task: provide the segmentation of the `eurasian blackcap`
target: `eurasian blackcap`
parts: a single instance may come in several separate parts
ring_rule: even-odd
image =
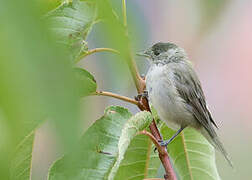
[[[204,94],[201,87],[201,84],[184,50],[173,43],[163,43],[159,42],[138,55],[147,57],[151,64],[146,77],[146,88],[148,95],[149,102],[156,110],[161,120],[165,122],[167,126],[173,129],[178,130],[170,140],[162,142],[161,144],[166,146],[185,128],[190,126],[197,130],[217,149],[222,153],[232,167],[232,164],[228,155],[218,137],[215,131],[216,125],[207,106]]]

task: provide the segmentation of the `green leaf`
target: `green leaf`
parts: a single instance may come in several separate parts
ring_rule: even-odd
[[[220,178],[217,169],[215,161],[215,152],[214,148],[210,144],[200,133],[195,130],[191,128],[186,128],[183,132],[172,141],[168,146],[168,153],[172,159],[173,163],[178,175],[181,180],[193,180],[197,179],[212,180],[219,180]],[[176,132],[170,129],[163,123],[161,130],[162,136],[168,139]]]
[[[125,154],[127,149],[130,144],[131,140],[137,135],[137,133],[143,130],[147,127],[149,126],[152,121],[152,117],[150,113],[145,111],[143,111],[138,113],[129,119],[129,120],[125,125],[122,131],[119,142],[118,143],[118,153],[116,159],[116,161],[113,166],[108,176],[108,178],[109,180],[113,180],[118,170],[121,163],[124,158],[124,154]],[[129,176],[124,176],[126,177],[122,177],[120,178],[124,179]]]
[[[34,0],[35,4],[39,7],[37,8],[40,8],[43,14],[45,14],[60,6],[64,1],[62,0]]]
[[[89,72],[84,69],[80,68],[74,68],[75,73],[79,86],[78,90],[80,91],[80,96],[85,96],[90,94],[96,92],[97,86],[96,82],[94,78]]]
[[[28,136],[24,138],[16,148],[15,153],[11,162],[10,169],[10,179],[13,180],[25,180],[30,179],[31,171],[32,152],[33,148],[34,136],[34,132],[32,131]]]
[[[26,142],[25,138],[41,124],[45,118],[49,117],[57,128],[56,131],[63,141],[66,148],[70,148],[77,137],[79,114],[79,97],[76,92],[77,86],[71,64],[65,55],[64,49],[61,49],[55,42],[56,40],[49,36],[48,25],[41,21],[42,15],[39,9],[37,9],[34,1],[0,1],[0,20],[1,24],[0,33],[0,82],[1,86],[0,91],[0,104],[1,116],[3,116],[0,121],[1,135],[4,140],[0,142],[0,169],[1,179],[9,179],[10,177],[15,177],[21,168],[17,167],[17,170],[10,171],[11,160],[16,161],[18,158],[22,164],[22,168],[29,168],[25,157],[22,162],[21,156],[30,157],[25,154],[15,154],[21,157],[12,157],[12,153],[20,142]],[[26,143],[22,150],[29,149],[32,147],[32,143]]]
[[[136,179],[153,178],[157,177],[157,173],[158,169],[160,166],[160,160],[157,151],[155,154],[154,150],[154,146],[151,140],[147,136],[143,135],[138,135],[132,140],[126,152],[123,160],[115,177],[115,180],[119,180],[128,178],[129,179]]]
[[[54,163],[49,173],[49,180],[80,179],[97,179],[95,180],[103,179],[110,169],[115,160],[118,149],[118,143],[123,127],[131,115],[125,108],[112,106],[106,109],[103,117],[96,121],[84,134],[81,139],[78,147],[76,147],[74,152],[65,156]]]
[[[104,0],[100,1],[101,0],[95,0],[97,3],[98,14],[98,18],[102,20],[101,23],[102,35],[106,38],[108,38],[106,42],[108,42],[111,47],[119,51],[121,56],[126,60],[131,56],[130,53],[129,48],[130,44],[128,35],[127,28],[125,28],[123,24],[118,17],[118,16],[112,6],[112,1],[108,0]]]
[[[131,118],[131,114],[125,108],[113,106],[106,109],[103,117],[98,120],[86,131],[81,139],[79,146],[75,150],[75,151],[65,156],[54,163],[50,170],[49,175],[49,180],[81,179],[90,180],[97,179],[95,180],[104,179],[112,179],[117,171],[122,160],[125,152],[129,144],[131,139],[135,136],[137,132],[143,129],[148,126],[151,121],[151,117],[150,113],[145,112],[141,112]]]
[[[87,36],[96,20],[96,6],[95,2],[90,2],[92,1],[86,2],[87,1],[81,2],[78,0],[74,0],[71,2],[64,2],[61,6],[47,14],[47,19],[51,25],[51,29],[57,38],[59,43],[63,44],[69,52],[69,58],[73,63],[79,56],[84,54],[88,49],[86,40]]]

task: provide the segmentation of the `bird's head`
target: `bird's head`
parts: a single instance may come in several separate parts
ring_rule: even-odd
[[[184,50],[176,45],[172,43],[166,43],[160,42],[153,45],[153,46],[143,51],[144,52],[137,53],[137,55],[147,57],[152,63],[159,64],[159,63],[164,64],[171,62],[177,62],[185,60],[187,57],[187,56]]]

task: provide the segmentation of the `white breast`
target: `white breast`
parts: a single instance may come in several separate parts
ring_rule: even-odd
[[[150,102],[154,107],[156,109],[159,116],[164,122],[166,122],[167,126],[173,129],[177,129],[180,128],[181,124],[185,123],[186,125],[187,117],[189,121],[192,118],[190,114],[186,111],[184,102],[183,101],[178,94],[173,81],[173,73],[168,66],[169,65],[152,65],[147,74],[146,79],[146,87],[149,94],[149,100]]]

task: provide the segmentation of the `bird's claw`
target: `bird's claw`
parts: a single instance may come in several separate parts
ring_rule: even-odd
[[[135,95],[135,99],[136,101],[140,101],[141,97],[141,95],[139,93],[136,97]]]
[[[148,100],[148,91],[146,90],[144,90],[143,93],[137,95],[135,98],[136,101],[140,101],[142,97],[143,98],[147,98]]]
[[[167,141],[162,140],[158,140],[158,141],[160,145],[161,146],[166,147],[167,149],[167,147],[170,142],[169,140]],[[154,152],[154,154],[157,150],[157,147],[155,147]]]
[[[145,89],[142,95],[144,97],[148,98],[148,91],[146,90]]]
[[[170,142],[169,143],[169,139],[168,141],[161,141],[158,143],[162,146],[167,147]]]

